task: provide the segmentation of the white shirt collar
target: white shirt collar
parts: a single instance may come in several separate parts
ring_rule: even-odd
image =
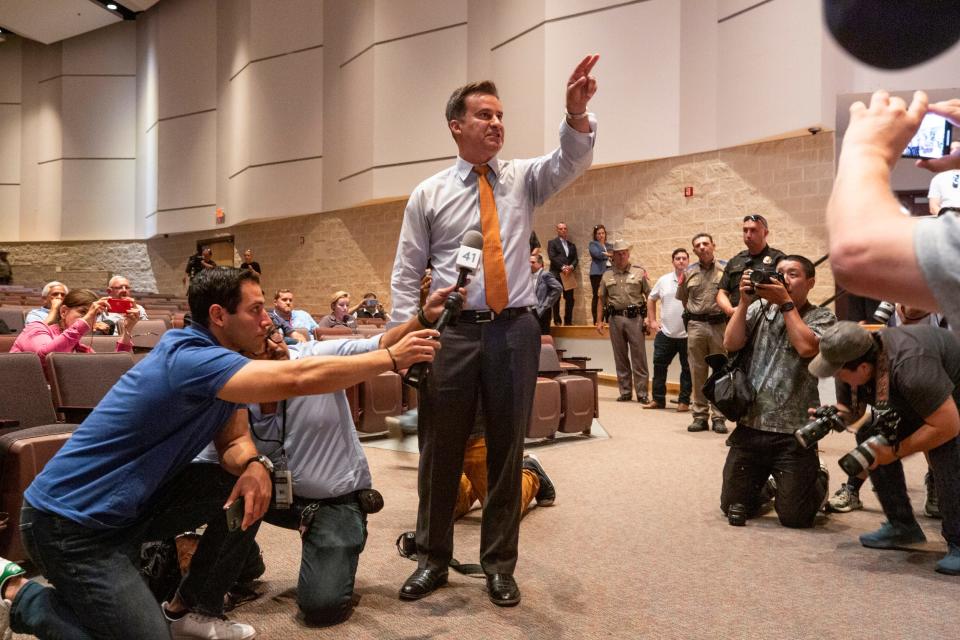
[[[462,182],[466,183],[473,172],[474,165],[458,156],[456,166],[456,172]],[[499,159],[495,157],[486,163],[488,167],[489,167],[495,178],[499,175],[501,165]]]

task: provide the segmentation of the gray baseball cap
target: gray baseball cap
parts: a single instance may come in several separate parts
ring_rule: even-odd
[[[870,332],[860,324],[848,321],[840,321],[826,329],[821,336],[819,346],[819,354],[808,364],[808,369],[811,374],[819,378],[831,377],[847,362],[853,361],[867,353],[873,343],[873,338]]]

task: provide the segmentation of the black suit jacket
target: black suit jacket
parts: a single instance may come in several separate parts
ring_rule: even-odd
[[[569,265],[576,269],[578,265],[578,256],[576,246],[573,242],[567,240],[569,251],[569,257],[564,251],[560,238],[556,237],[548,242],[548,254],[550,265],[549,270],[556,275],[560,273],[561,267]]]

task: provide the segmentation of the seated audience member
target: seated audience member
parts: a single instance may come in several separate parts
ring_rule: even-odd
[[[389,321],[389,316],[385,311],[383,305],[378,301],[376,293],[369,292],[364,294],[362,300],[352,310],[357,318],[375,318]]]
[[[43,302],[42,307],[29,311],[25,317],[25,323],[37,321],[45,322],[52,321],[57,308],[62,301],[64,297],[69,291],[68,287],[59,281],[51,281],[44,286],[41,292]]]
[[[302,528],[302,555],[297,592],[297,603],[308,624],[327,625],[342,622],[350,614],[357,565],[367,537],[367,516],[363,493],[372,488],[371,474],[359,440],[345,391],[339,390],[331,393],[294,397],[279,403],[249,404],[251,434],[259,453],[268,456],[276,468],[288,468],[292,476],[292,505],[284,507],[275,501],[263,519],[273,525],[293,530]],[[276,329],[260,359],[285,361],[324,357],[349,356],[394,347],[405,335],[421,327],[415,319],[381,334],[364,339],[314,341],[287,347]],[[426,318],[438,318],[452,287],[434,293],[424,310]],[[198,457],[202,461],[217,462],[216,449],[209,447]],[[255,547],[248,556],[255,558],[259,551]]]
[[[247,247],[242,254],[243,260],[239,268],[252,270],[259,275],[262,275],[260,264],[253,259],[254,257],[253,250]]]
[[[122,276],[116,275],[109,280],[107,289],[109,297],[115,299],[124,299],[133,303],[133,307],[137,312],[140,320],[148,319],[145,310],[130,297],[131,287],[128,279]],[[105,309],[97,319],[97,323],[94,328],[96,332],[105,335],[111,335],[118,334],[120,330],[119,325],[126,314],[115,313]]]
[[[9,253],[6,251],[0,251],[0,285],[8,285],[12,283],[12,268],[8,260]]]
[[[815,266],[804,256],[787,255],[775,266],[783,281],[773,278],[769,284],[758,284],[753,290],[748,269],[741,277],[738,304],[728,322],[724,337],[724,347],[730,352],[740,351],[751,342],[753,349],[747,376],[757,396],[746,416],[741,418],[728,441],[731,447],[724,467],[721,506],[732,524],[742,524],[744,519],[755,515],[762,506],[762,493],[769,477],[775,481],[775,509],[782,525],[799,528],[811,527],[827,493],[828,478],[815,449],[802,448],[793,433],[807,422],[808,410],[819,405],[818,382],[807,370],[807,365],[818,352],[820,335],[836,321],[831,311],[809,303],[807,297],[815,282]]]
[[[330,302],[331,314],[323,317],[318,323],[321,328],[345,327],[347,328],[356,329],[356,319],[349,313],[350,305],[350,297],[348,292],[344,291],[337,291],[332,297]]]
[[[810,364],[810,371],[819,377],[832,376],[849,388],[850,405],[837,407],[852,421],[863,414],[866,406],[886,402],[899,418],[894,443],[884,444],[871,439],[878,433],[873,425],[857,430],[857,442],[871,450],[874,458],[869,468],[869,475],[887,520],[877,531],[861,535],[860,542],[865,548],[896,549],[927,540],[915,518],[907,491],[901,459],[916,452],[927,452],[942,516],[942,534],[948,544],[948,554],[936,564],[936,572],[960,576],[960,415],[960,340],[954,334],[939,327],[920,325],[885,328],[874,334],[854,322],[842,322],[824,332],[818,356]]]
[[[302,311],[298,313],[293,307],[294,296],[290,289],[280,289],[275,293],[274,302],[274,308],[268,313],[274,324],[282,331],[287,344],[309,341],[313,329],[317,325],[310,314]]]
[[[9,352],[36,352],[43,363],[49,353],[60,352],[93,353],[93,348],[81,343],[81,339],[92,330],[96,317],[107,305],[106,298],[98,298],[94,292],[83,288],[69,292],[58,306],[53,322],[32,322],[26,325],[12,346]],[[122,332],[117,343],[117,351],[133,351],[131,332],[139,320],[139,314],[135,309],[131,309],[126,316]]]
[[[244,403],[278,402],[299,394],[332,393],[380,373],[432,360],[437,346],[435,330],[412,331],[390,348],[353,356],[285,361],[257,361],[244,356],[263,353],[270,324],[256,273],[231,267],[204,271],[193,280],[188,295],[193,321],[189,327],[166,332],[150,356],[124,375],[24,492],[21,529],[28,554],[48,582],[26,579],[22,567],[0,558],[0,638],[9,638],[10,631],[42,637],[156,640],[191,638],[246,640],[256,635],[254,628],[222,618],[224,595],[242,569],[261,518],[270,506],[272,480],[269,459],[258,453],[251,436]],[[206,532],[172,601],[160,606],[137,570],[141,542],[160,539],[206,524]],[[216,445],[220,465],[190,463],[212,440]],[[239,527],[229,532],[224,506],[242,505]]]

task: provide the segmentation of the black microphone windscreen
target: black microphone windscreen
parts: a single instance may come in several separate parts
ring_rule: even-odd
[[[475,249],[482,249],[483,245],[483,236],[479,231],[473,230],[469,230],[464,235],[461,242],[462,245]]]

